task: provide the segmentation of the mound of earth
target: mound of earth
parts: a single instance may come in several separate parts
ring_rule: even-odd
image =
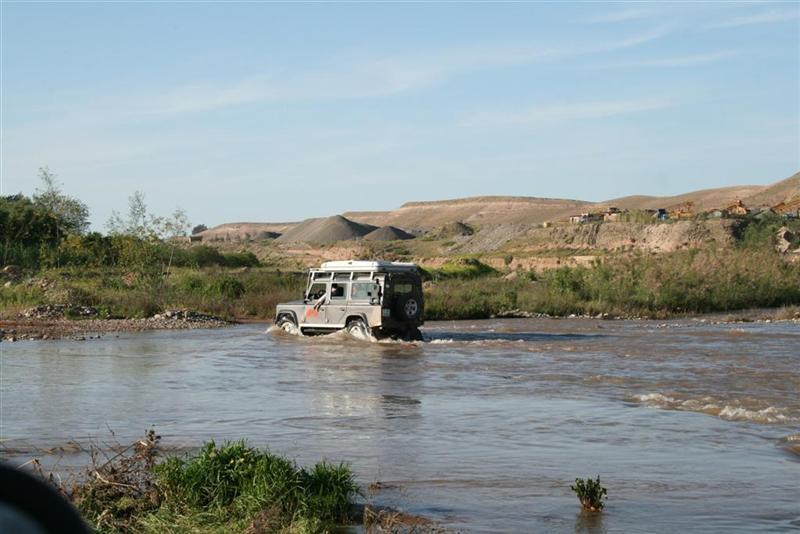
[[[326,218],[307,219],[279,236],[275,241],[286,242],[328,243],[361,239],[377,228],[372,225],[357,223],[339,215]]]
[[[203,242],[216,241],[244,241],[274,239],[298,223],[259,223],[245,222],[243,223],[226,223],[195,234],[201,237]]]
[[[390,241],[414,239],[415,236],[401,229],[394,226],[389,225],[378,228],[367,234],[363,238],[364,240],[379,241]]]
[[[456,221],[442,225],[427,233],[427,237],[439,239],[462,236],[472,236],[476,231],[469,225],[460,221]]]

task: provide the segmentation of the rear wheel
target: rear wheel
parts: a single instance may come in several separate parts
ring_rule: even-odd
[[[371,331],[367,326],[363,320],[357,318],[355,319],[351,319],[347,324],[345,328],[348,334],[355,338],[367,340],[373,338]]]

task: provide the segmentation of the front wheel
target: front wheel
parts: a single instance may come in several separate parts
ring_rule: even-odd
[[[276,326],[286,333],[291,334],[296,334],[300,332],[297,325],[291,316],[284,315],[280,317],[276,323]]]

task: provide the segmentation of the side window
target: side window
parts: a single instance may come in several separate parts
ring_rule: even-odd
[[[331,284],[331,300],[344,300],[346,297],[346,288],[347,284],[339,282],[339,283],[335,282]]]
[[[310,300],[317,300],[323,296],[326,292],[327,288],[327,283],[315,282],[311,286],[308,292],[307,299]]]
[[[351,287],[351,300],[366,301],[373,303],[377,303],[379,299],[379,286],[373,282],[354,282]]]

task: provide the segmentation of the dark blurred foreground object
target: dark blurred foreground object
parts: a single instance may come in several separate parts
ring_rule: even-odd
[[[89,530],[74,507],[52,487],[41,480],[25,472],[0,463],[0,532],[5,533],[34,534],[47,534],[64,533],[89,534]]]

